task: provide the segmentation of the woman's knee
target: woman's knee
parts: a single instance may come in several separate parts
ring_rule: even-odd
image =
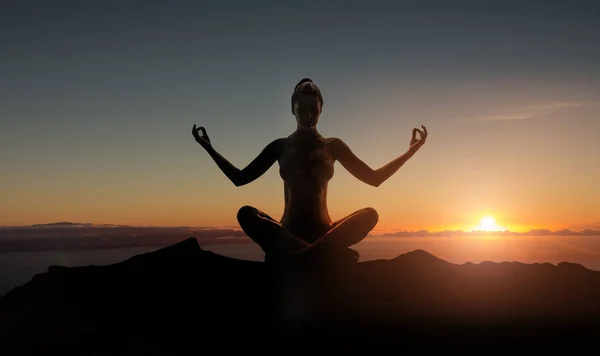
[[[379,216],[377,212],[374,208],[370,207],[368,207],[363,209],[363,213],[365,217],[373,227],[378,223]]]
[[[246,223],[252,218],[256,216],[257,209],[251,206],[243,206],[238,210],[237,215],[238,224],[239,222],[241,226],[242,225]]]

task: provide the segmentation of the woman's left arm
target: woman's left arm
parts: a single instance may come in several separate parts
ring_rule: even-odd
[[[367,184],[377,187],[398,171],[424,144],[428,135],[427,129],[422,125],[423,131],[415,128],[413,130],[409,148],[405,153],[375,171],[355,155],[351,150],[341,139],[335,138],[332,142],[333,151],[336,158],[348,172],[358,179]],[[421,137],[416,137],[418,133]]]

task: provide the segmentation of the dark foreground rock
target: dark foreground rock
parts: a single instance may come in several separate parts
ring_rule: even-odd
[[[233,259],[202,250],[194,238],[111,265],[67,268],[54,266],[0,298],[0,336],[4,355],[15,349],[19,354],[75,351],[79,354],[125,354],[178,353],[191,354],[240,350],[284,353],[311,352],[369,351],[378,353],[470,349],[488,354],[498,351],[571,352],[595,345],[600,328],[600,273],[572,263],[550,264],[492,263],[455,265],[418,250],[390,259],[309,269]]]

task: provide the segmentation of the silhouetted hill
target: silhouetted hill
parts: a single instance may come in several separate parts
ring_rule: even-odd
[[[489,354],[499,350],[522,351],[570,351],[591,345],[596,338],[600,321],[600,273],[572,263],[550,264],[490,263],[456,265],[449,263],[419,249],[389,260],[379,260],[304,270],[297,266],[277,266],[259,262],[237,260],[202,250],[193,237],[179,243],[114,264],[105,266],[64,267],[54,266],[0,298],[0,335],[8,342],[20,344],[21,351],[39,351],[44,354],[73,350],[83,353],[120,350],[129,354],[166,350],[170,353],[200,354],[216,347],[221,353],[234,349],[287,352],[286,347],[293,351],[365,351],[392,352],[473,349]]]
[[[93,225],[90,223],[86,223],[66,222],[54,222],[52,223],[34,224],[30,226],[36,227],[53,226],[89,226]]]

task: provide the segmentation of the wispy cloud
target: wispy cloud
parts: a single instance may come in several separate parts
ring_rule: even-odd
[[[489,113],[478,116],[470,117],[469,120],[476,121],[505,120],[523,120],[535,118],[554,113],[562,110],[569,109],[579,108],[590,105],[593,103],[569,101],[550,101],[546,102],[542,102],[511,106],[493,113]]]

